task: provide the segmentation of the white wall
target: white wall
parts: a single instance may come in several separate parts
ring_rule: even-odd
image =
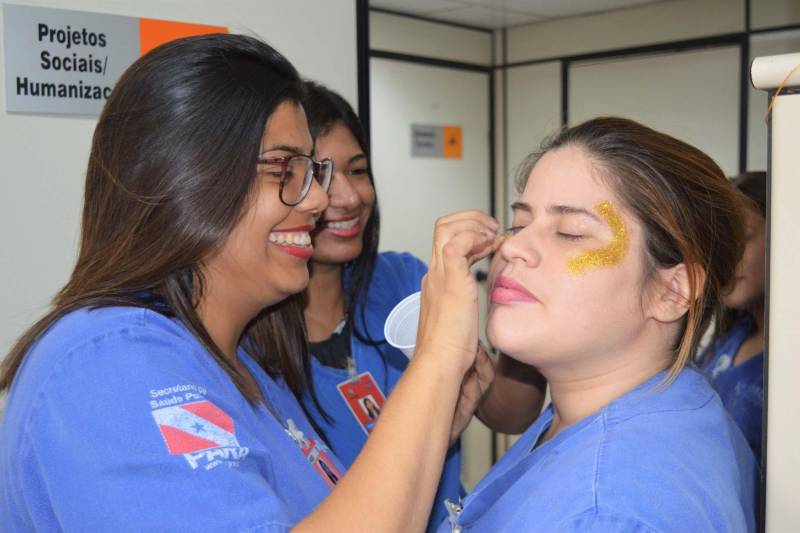
[[[800,182],[797,178],[800,161],[798,150],[797,131],[800,124],[800,93],[777,97],[772,116],[771,201],[770,224],[770,295],[769,304],[768,389],[767,450],[767,478],[766,531],[800,531],[800,514],[798,510],[798,479],[800,475],[800,455],[797,451],[800,434],[797,412],[800,396],[796,378],[800,372],[800,360],[797,356],[800,337],[798,332],[797,303],[800,298],[800,284],[797,273],[800,269],[800,235],[797,230],[797,200],[800,196]]]
[[[723,62],[714,60],[714,52],[688,51],[653,57],[608,60],[593,69],[597,76],[605,77],[605,94],[589,104],[597,109],[603,106],[603,99],[612,98],[618,101],[606,109],[635,114],[642,121],[655,116],[655,121],[649,123],[696,144],[711,154],[729,174],[738,172],[738,125],[739,103],[733,93],[738,90],[739,63],[732,56]],[[744,0],[676,0],[583,17],[573,17],[509,28],[506,63],[605,51],[632,46],[639,46],[745,31]],[[561,92],[558,62],[551,62],[551,74],[539,80],[535,73],[542,65],[514,67],[508,70],[508,176],[513,175],[513,169],[524,153],[514,147],[536,145],[541,137],[541,124],[551,124],[560,111],[560,101],[550,96]],[[747,170],[765,170],[767,157],[767,129],[764,119],[767,103],[767,93],[748,87]],[[750,2],[752,28],[760,29],[800,23],[800,2],[796,0],[759,0]],[[800,49],[800,29],[782,32],[755,34],[750,37],[750,59],[760,56],[787,53]],[[570,90],[573,95],[584,93],[586,102],[595,88],[576,86],[582,82],[571,75]],[[658,83],[661,89],[644,100],[631,98],[637,91]],[[570,102],[570,122],[574,124],[578,117],[587,118],[577,102]],[[655,67],[662,62],[673,72],[671,80]],[[686,82],[695,79],[697,87],[696,93],[688,96]],[[678,117],[688,119],[684,126],[659,123],[664,120],[675,122]],[[720,100],[716,93],[723,79],[727,84]],[[543,95],[534,101],[529,95]],[[573,74],[582,75],[575,65]],[[683,100],[676,98],[677,93],[685,95]],[[713,89],[698,77],[711,83]],[[645,73],[649,67],[653,76]],[[710,102],[707,112],[703,106]],[[691,111],[700,108],[701,114]]]
[[[399,53],[485,65],[491,64],[492,53],[491,46],[491,33],[456,27],[380,12],[370,11],[370,49],[375,50],[388,51]]]
[[[490,187],[489,172],[489,75],[485,73],[375,58],[370,61],[371,92],[372,160],[381,214],[381,250],[409,251],[428,263],[431,253],[433,228],[437,217],[456,211],[471,209],[489,210]],[[411,157],[411,124],[448,125],[462,126],[463,157],[459,159]],[[475,419],[462,438],[462,480],[469,489],[485,474],[491,464],[491,433]],[[480,309],[485,309],[485,293],[481,291],[483,302]]]
[[[572,55],[703,37],[740,31],[744,29],[744,0],[673,0],[587,16],[572,17],[515,27],[508,30],[508,63]]]
[[[561,121],[561,65],[558,61],[532,65],[510,68],[506,72],[508,107],[508,137],[507,142],[508,164],[506,179],[506,203],[504,207],[509,221],[511,220],[510,205],[517,197],[515,178],[518,165],[528,154],[539,148],[541,141],[559,128]]]
[[[597,116],[612,115],[630,118],[696,146],[712,157],[729,176],[738,173],[739,157],[739,105],[740,83],[738,47],[724,47],[683,52],[574,63],[570,64],[569,81],[569,124],[573,125]]]
[[[758,29],[791,25],[800,23],[800,2],[797,0],[751,0],[751,28]]]
[[[0,354],[5,354],[17,336],[43,313],[53,295],[66,281],[73,267],[78,237],[84,175],[95,118],[11,114],[0,112],[0,159],[3,165],[0,183],[0,241],[3,247],[0,263]],[[118,0],[112,3],[96,0],[54,0],[39,2],[19,0],[20,4],[227,26],[231,32],[257,34],[285,54],[304,75],[322,81],[341,93],[357,108],[357,88],[355,4],[352,0],[307,0],[290,2],[279,0],[233,0],[226,2],[190,0],[157,1]],[[5,61],[0,48],[0,63]],[[4,99],[5,83],[0,88]]]

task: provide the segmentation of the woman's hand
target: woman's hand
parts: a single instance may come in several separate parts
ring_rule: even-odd
[[[479,398],[482,380],[486,375],[484,355],[476,357],[478,318],[478,286],[469,268],[471,264],[492,252],[499,240],[495,237],[499,224],[484,213],[472,210],[440,218],[436,225],[433,254],[428,273],[423,279],[419,328],[414,356],[384,406],[375,428],[355,461],[331,493],[312,513],[296,526],[297,531],[352,531],[354,527],[360,531],[424,531],[435,495],[454,425],[454,412],[472,412],[474,399]],[[475,363],[475,376],[464,376]],[[355,527],[352,517],[359,517]]]
[[[450,445],[452,446],[468,426],[477,408],[486,393],[490,388],[495,378],[495,362],[480,342],[473,366],[468,370],[462,382],[460,393],[456,407],[450,437]]]
[[[496,234],[500,224],[487,214],[480,211],[465,211],[445,216],[437,220],[434,232],[433,252],[428,271],[422,282],[420,319],[417,338],[415,357],[449,357],[463,375],[472,365],[475,358],[478,339],[478,285],[469,267],[494,251],[499,240]]]

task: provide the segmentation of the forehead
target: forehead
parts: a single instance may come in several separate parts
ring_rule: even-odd
[[[317,137],[316,142],[317,151],[329,151],[338,150],[350,152],[362,152],[361,148],[356,138],[347,126],[341,122],[336,122],[329,130]]]
[[[312,148],[312,141],[304,109],[301,105],[293,101],[288,100],[279,104],[267,120],[265,127],[261,145],[262,150],[267,150],[275,146],[291,146],[299,148],[302,153],[309,154]]]
[[[601,201],[608,200],[616,202],[616,196],[610,186],[594,170],[592,162],[583,149],[575,146],[567,146],[547,152],[536,164],[529,175],[519,200],[534,206],[554,204],[559,205],[573,205],[591,209]]]

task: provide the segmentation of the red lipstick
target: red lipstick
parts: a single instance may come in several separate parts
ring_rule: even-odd
[[[290,245],[282,244],[272,243],[283,251],[289,254],[302,259],[309,259],[313,254],[313,246],[299,247]]]

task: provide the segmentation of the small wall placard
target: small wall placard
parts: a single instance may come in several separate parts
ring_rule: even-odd
[[[411,156],[421,158],[438,158],[461,159],[463,154],[462,137],[462,130],[461,126],[439,125],[429,125],[411,124]]]

